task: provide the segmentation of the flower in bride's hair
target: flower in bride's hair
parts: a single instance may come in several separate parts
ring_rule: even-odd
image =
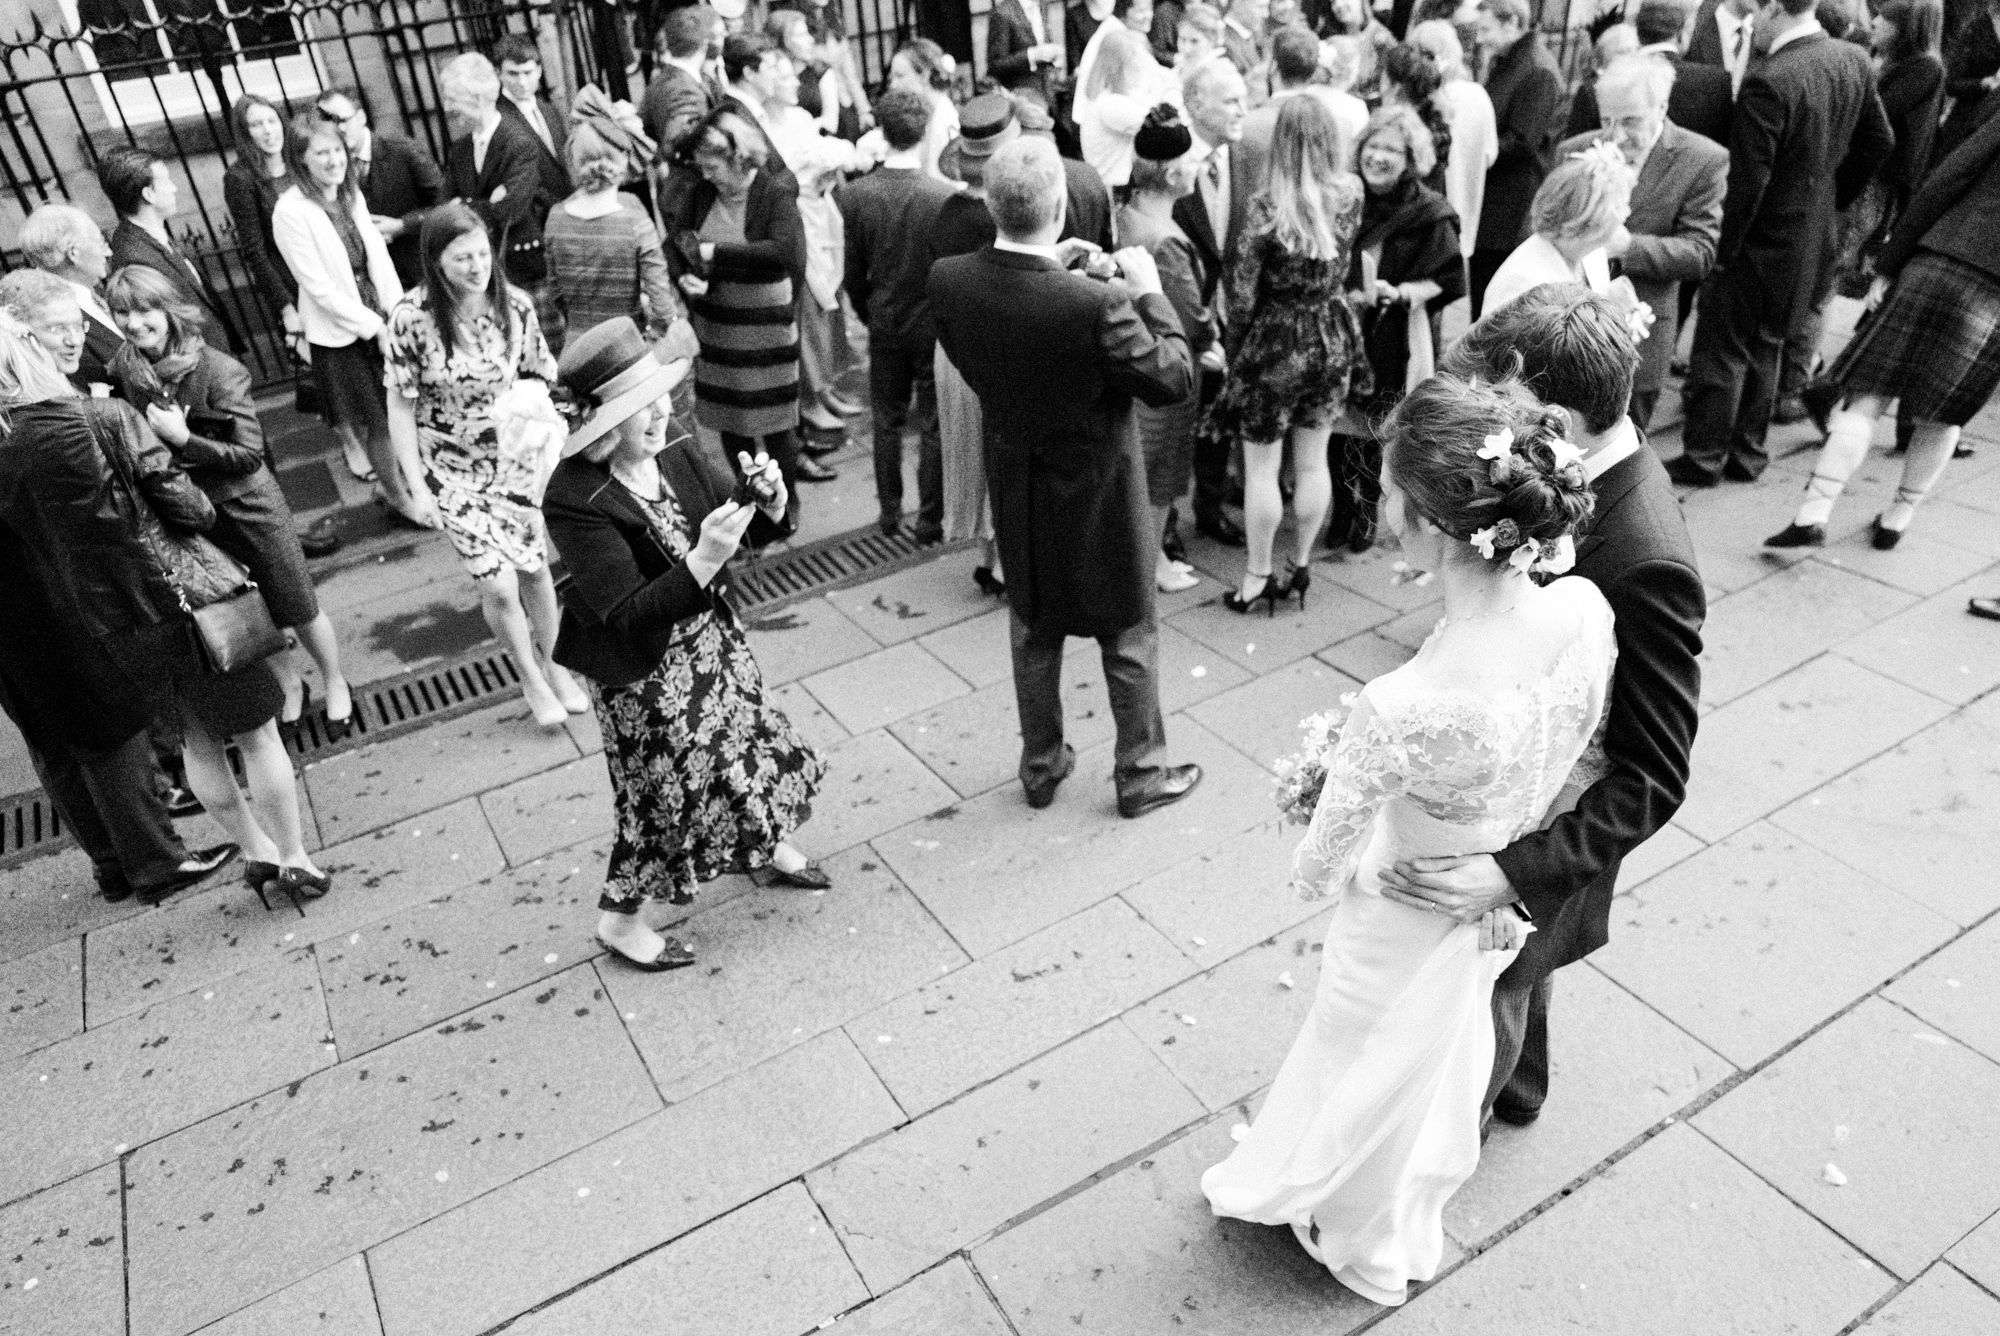
[[[1547,443],[1553,457],[1555,471],[1562,471],[1573,465],[1580,466],[1584,458],[1584,451],[1578,446],[1564,437],[1554,436]]]
[[[1494,544],[1498,549],[1505,550],[1517,547],[1522,541],[1522,535],[1518,524],[1512,518],[1501,518],[1494,527],[1495,536]]]
[[[1485,436],[1482,446],[1477,453],[1479,458],[1497,461],[1504,461],[1512,454],[1515,440],[1514,434],[1511,429],[1503,428],[1501,431]]]
[[[1564,574],[1574,567],[1576,558],[1573,538],[1566,534],[1553,541],[1541,544],[1541,557],[1530,568],[1531,572],[1553,577]]]
[[[1528,541],[1517,546],[1509,556],[1508,564],[1514,571],[1527,572],[1540,558],[1540,544],[1535,541]]]
[[[1484,559],[1490,560],[1495,556],[1496,540],[1499,532],[1497,525],[1477,530],[1471,534],[1468,541],[1476,548]]]

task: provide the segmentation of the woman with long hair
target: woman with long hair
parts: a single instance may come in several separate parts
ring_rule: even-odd
[[[272,226],[275,245],[298,284],[298,306],[308,354],[331,423],[360,442],[370,463],[368,474],[379,485],[392,512],[410,526],[427,527],[427,517],[415,504],[411,478],[404,477],[391,444],[383,381],[388,311],[402,296],[402,287],[384,241],[364,203],[340,127],[313,112],[294,118],[288,128],[284,150],[292,183],[275,201]]]
[[[692,965],[687,946],[654,930],[639,914],[647,901],[690,904],[699,884],[725,872],[746,871],[763,884],[824,891],[831,879],[788,841],[810,814],[826,765],[770,698],[729,596],[727,565],[753,524],[771,530],[786,514],[785,483],[768,458],[741,454],[736,463],[754,500],[740,504],[733,482],[670,416],[670,394],[688,367],[658,362],[629,321],[610,321],[566,345],[562,381],[589,410],[573,431],[543,501],[552,538],[571,573],[557,655],[590,681],[616,808],[617,832],[599,904],[598,939],[620,963],[648,972]]]
[[[1408,33],[1408,43],[1431,57],[1443,81],[1433,97],[1450,128],[1452,148],[1444,160],[1444,195],[1459,217],[1462,255],[1470,257],[1477,234],[1484,196],[1486,172],[1498,158],[1497,122],[1489,94],[1470,74],[1460,38],[1452,23],[1441,18],[1413,24]]]
[[[1162,102],[1177,106],[1181,100],[1179,85],[1172,72],[1159,64],[1145,38],[1121,26],[1107,30],[1088,78],[1078,86],[1074,112],[1086,162],[1098,172],[1108,190],[1120,193],[1130,180],[1133,163],[1133,140],[1148,113]]]
[[[545,728],[561,728],[567,716],[588,711],[588,697],[553,659],[559,615],[537,495],[542,478],[535,462],[516,459],[503,449],[492,405],[522,377],[553,383],[557,372],[530,296],[504,279],[482,219],[461,202],[433,210],[419,237],[424,282],[397,305],[389,319],[390,424],[398,458],[417,482],[417,502],[448,536],[478,590],[484,619],[512,656],[535,721]]]
[[[285,153],[286,129],[283,114],[268,98],[255,94],[243,94],[231,107],[229,121],[236,156],[223,176],[224,199],[238,238],[239,254],[257,290],[277,308],[287,345],[303,359],[305,355],[303,328],[297,306],[297,283],[276,247],[271,223],[278,198],[292,183]],[[367,461],[357,440],[346,438],[349,468],[359,476],[367,471]]]
[[[235,568],[218,569],[215,549],[198,536],[214,527],[217,511],[131,406],[121,399],[80,398],[66,378],[80,358],[82,314],[66,282],[37,270],[21,270],[0,279],[0,417],[5,425],[5,467],[0,473],[8,526],[51,575],[48,593],[117,664],[152,715],[179,727],[188,785],[244,854],[244,881],[263,899],[278,888],[300,901],[325,895],[333,882],[307,855],[293,769],[276,725],[284,694],[266,662],[258,661],[224,674],[207,666],[190,609],[234,590]],[[65,361],[56,362],[42,338],[76,330],[74,345],[58,340]],[[239,788],[225,749],[233,744],[241,759],[249,796]]]
[[[932,115],[921,146],[921,163],[926,172],[942,179],[940,160],[944,148],[959,136],[960,124],[957,108],[952,96],[955,78],[955,67],[951,57],[934,41],[920,37],[904,42],[891,59],[887,82],[889,88],[907,88],[924,96],[932,107]]]
[[[1246,566],[1238,588],[1223,599],[1231,611],[1245,612],[1262,598],[1270,607],[1296,593],[1304,605],[1312,551],[1331,500],[1327,445],[1333,424],[1352,393],[1368,390],[1368,370],[1354,313],[1345,298],[1345,284],[1363,203],[1362,184],[1344,168],[1348,154],[1331,111],[1315,97],[1285,99],[1275,122],[1266,188],[1253,200],[1236,256],[1229,265],[1227,311],[1247,313],[1224,329],[1230,371],[1203,429],[1241,442],[1244,453]],[[1278,479],[1288,450],[1294,467],[1292,570],[1280,577],[1272,565],[1277,534],[1285,510]]]
[[[328,722],[340,730],[352,716],[352,700],[330,618],[320,609],[285,497],[267,465],[262,427],[251,398],[251,375],[236,359],[204,342],[201,312],[183,301],[175,287],[155,270],[135,265],[118,270],[107,282],[103,299],[128,340],[109,366],[125,400],[144,411],[149,424],[217,510],[211,539],[250,571],[277,625],[295,632],[321,671]],[[284,722],[297,720],[310,694],[285,653],[269,660],[285,692]]]

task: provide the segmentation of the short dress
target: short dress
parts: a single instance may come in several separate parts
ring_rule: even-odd
[[[459,346],[448,353],[419,288],[404,297],[389,316],[388,387],[413,402],[419,434],[419,455],[445,531],[469,573],[476,579],[492,578],[505,569],[529,573],[541,570],[547,561],[546,533],[533,491],[533,467],[502,456],[490,410],[494,400],[520,377],[536,377],[554,384],[558,373],[530,296],[509,285],[513,330],[511,341],[490,312],[460,329]]]
[[[1357,320],[1344,295],[1351,248],[1359,223],[1363,198],[1358,180],[1345,177],[1327,188],[1334,193],[1333,224],[1338,243],[1334,254],[1321,260],[1289,251],[1274,234],[1270,197],[1262,193],[1252,202],[1238,253],[1227,271],[1230,357],[1226,385],[1209,410],[1203,429],[1225,441],[1274,442],[1292,427],[1328,426],[1339,416],[1349,395],[1366,393],[1372,386]]]
[[[625,686],[589,682],[614,794],[616,833],[599,908],[628,914],[649,898],[689,904],[697,885],[725,873],[767,865],[774,847],[807,821],[827,763],[766,695],[759,667],[735,614],[719,598],[712,609],[676,625],[668,651],[649,675]],[[669,486],[657,501],[634,495],[669,557],[684,561],[696,537]]]

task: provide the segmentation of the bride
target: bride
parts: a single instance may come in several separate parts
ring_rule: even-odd
[[[1572,802],[1590,778],[1578,764],[1601,723],[1614,656],[1611,610],[1595,586],[1580,577],[1537,586],[1529,573],[1558,575],[1573,562],[1573,535],[1593,504],[1577,449],[1564,439],[1564,410],[1543,407],[1516,384],[1468,382],[1436,375],[1406,397],[1386,426],[1385,511],[1411,565],[1440,571],[1446,614],[1413,660],[1362,688],[1325,764],[1326,777],[1295,867],[1304,894],[1336,896],[1314,1005],[1253,1124],[1228,1158],[1201,1178],[1216,1215],[1291,1227],[1303,1248],[1345,1286],[1382,1305],[1404,1303],[1408,1281],[1433,1278],[1443,1250],[1442,1207],[1478,1164],[1482,1099],[1493,1060],[1490,990],[1532,928],[1508,905],[1469,925],[1384,899],[1379,878],[1398,858],[1496,851]]]

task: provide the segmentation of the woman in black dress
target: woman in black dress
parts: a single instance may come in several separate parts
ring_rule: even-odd
[[[1352,398],[1350,406],[1371,428],[1387,416],[1412,385],[1433,371],[1443,309],[1467,291],[1457,216],[1445,199],[1426,184],[1435,165],[1428,128],[1408,106],[1385,105],[1371,120],[1357,147],[1357,160],[1366,193],[1349,276],[1350,295],[1358,311],[1374,390]],[[1380,496],[1381,446],[1372,430],[1366,435],[1335,434],[1331,443],[1334,497],[1327,545],[1364,553],[1373,544]]]
[[[691,951],[647,925],[637,912],[647,899],[689,904],[697,884],[729,871],[750,871],[762,884],[826,890],[830,879],[788,841],[807,819],[826,764],[766,696],[759,669],[729,600],[725,565],[752,528],[773,528],[786,511],[786,484],[768,457],[739,454],[738,461],[755,504],[738,504],[729,477],[714,467],[670,414],[670,394],[688,366],[659,364],[630,319],[605,322],[570,342],[560,361],[563,384],[590,410],[572,434],[542,502],[550,536],[571,574],[555,658],[589,679],[614,793],[617,833],[600,901],[599,940],[621,961],[648,972],[692,964]]]
[[[155,270],[135,264],[110,276],[103,298],[128,341],[109,366],[125,400],[143,411],[150,425],[218,510],[211,539],[250,570],[278,626],[294,630],[320,670],[330,723],[342,727],[353,712],[331,619],[320,609],[287,502],[267,465],[262,427],[250,397],[251,375],[238,361],[204,342],[200,312],[183,302],[174,286]],[[287,695],[282,719],[295,722],[306,703],[307,689],[285,654],[269,660]]]
[[[223,173],[224,198],[238,237],[239,255],[258,289],[278,310],[286,342],[302,355],[303,327],[297,307],[297,283],[277,250],[272,231],[272,216],[277,199],[292,183],[284,152],[286,129],[281,111],[265,97],[246,93],[231,107],[230,124],[237,157]]]
[[[1283,102],[1274,128],[1267,187],[1253,200],[1236,256],[1228,269],[1227,381],[1203,429],[1243,443],[1247,564],[1238,590],[1225,596],[1226,607],[1244,613],[1261,598],[1272,605],[1296,592],[1303,603],[1310,581],[1308,563],[1331,498],[1326,448],[1333,424],[1351,393],[1369,389],[1358,324],[1344,294],[1351,252],[1361,213],[1363,188],[1344,168],[1345,146],[1332,114],[1317,97],[1294,97]],[[1284,508],[1278,479],[1289,446],[1294,469],[1293,567],[1284,577],[1273,573],[1273,549]]]

